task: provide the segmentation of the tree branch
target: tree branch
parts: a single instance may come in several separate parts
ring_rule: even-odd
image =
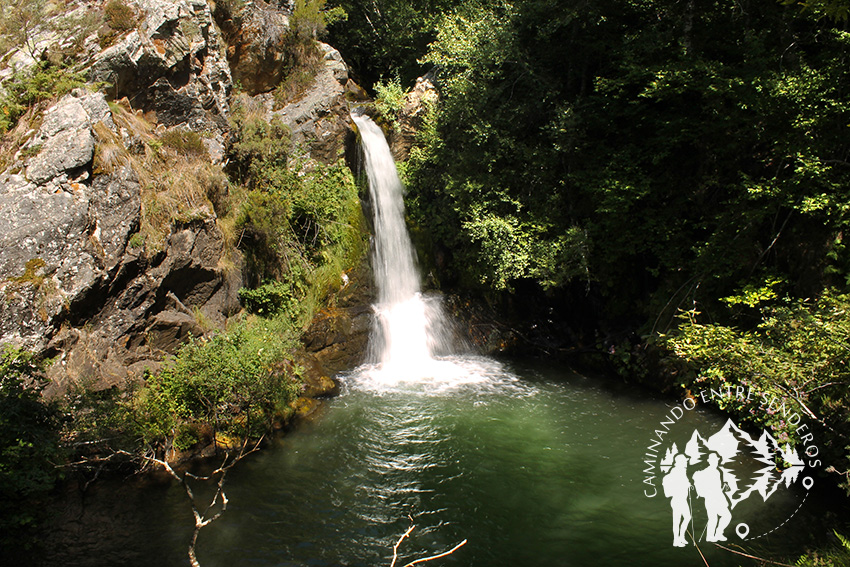
[[[465,539],[449,550],[436,555],[424,558],[418,559],[404,565],[404,567],[411,567],[418,564],[441,558],[449,555],[467,543],[468,539]],[[390,567],[394,567],[398,557],[398,549],[403,540],[407,538],[416,526],[412,524],[402,536],[401,536],[393,547],[393,558]]]
[[[440,554],[429,557],[416,560],[405,565],[404,567],[410,567],[416,564],[422,563],[443,557],[451,554],[458,549],[467,543],[468,540],[464,539],[453,548]]]
[[[795,566],[784,563],[781,563],[759,557],[747,554],[724,546],[718,543],[715,543],[716,547],[717,547],[729,552],[745,557],[759,561],[763,563],[768,563],[782,567],[793,567]]]
[[[229,501],[224,490],[224,486],[227,472],[245,457],[258,450],[265,436],[262,436],[247,453],[248,439],[245,439],[238,455],[229,462],[230,455],[226,454],[220,466],[207,476],[196,475],[187,471],[180,476],[166,460],[158,458],[154,455],[146,454],[145,459],[160,465],[168,472],[170,476],[180,483],[190,503],[194,520],[194,527],[188,550],[188,556],[192,567],[201,567],[196,555],[196,544],[200,530],[220,518],[226,510]],[[187,479],[203,481],[208,481],[216,477],[218,476],[216,492],[202,513],[199,508],[193,491]],[[208,516],[220,501],[220,508],[213,515]]]
[[[390,567],[394,567],[397,560],[397,552],[398,548],[404,539],[408,537],[415,527],[415,525],[411,525],[408,529],[399,539],[396,543],[393,548],[393,558]]]

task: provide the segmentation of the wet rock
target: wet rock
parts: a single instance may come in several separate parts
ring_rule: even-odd
[[[327,376],[332,376],[339,372],[350,369],[363,362],[372,326],[373,312],[371,305],[374,298],[370,272],[365,262],[356,270],[348,275],[348,281],[338,293],[336,299],[336,304],[319,312],[313,320],[302,338],[305,351],[311,355],[320,369],[316,373]]]
[[[327,375],[327,371],[312,353],[302,350],[296,353],[294,361],[300,369],[300,373],[304,382],[303,396],[312,398],[329,397],[338,395],[339,391],[339,384]]]
[[[295,417],[302,419],[310,417],[314,415],[318,411],[321,406],[321,402],[313,398],[305,397],[300,397],[293,403],[293,408],[295,413]]]

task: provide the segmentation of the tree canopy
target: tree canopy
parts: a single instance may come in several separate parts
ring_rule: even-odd
[[[436,71],[441,102],[430,111],[404,171],[410,190],[407,199],[412,221],[440,253],[442,282],[498,297],[531,291],[567,310],[552,316],[570,319],[572,310],[590,304],[598,341],[612,345],[611,328],[662,345],[671,356],[688,362],[693,370],[680,380],[683,390],[702,381],[739,384],[748,379],[771,391],[789,391],[835,434],[836,458],[849,441],[843,433],[848,403],[843,371],[845,342],[840,339],[850,280],[850,256],[846,241],[850,222],[850,40],[846,0],[801,1],[749,0],[702,3],[667,0],[476,0],[449,5],[437,2],[415,4],[420,20],[409,19],[427,48],[410,42],[403,54],[386,42],[358,65],[376,65],[372,74],[407,76],[412,54],[424,68]],[[737,358],[725,351],[737,344]]]

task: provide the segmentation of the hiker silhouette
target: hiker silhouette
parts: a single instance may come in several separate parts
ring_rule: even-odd
[[[691,485],[687,472],[688,457],[682,453],[675,457],[673,468],[663,477],[662,484],[665,497],[670,498],[673,515],[673,530],[674,538],[673,545],[677,547],[683,547],[687,545],[686,534],[688,525],[692,516],[688,498]]]
[[[731,521],[730,503],[726,495],[728,484],[725,480],[723,471],[719,466],[719,456],[715,453],[710,453],[708,457],[708,466],[704,469],[698,471],[693,474],[693,484],[698,496],[703,498],[708,521],[706,528],[706,541],[712,542],[725,541],[724,531]]]

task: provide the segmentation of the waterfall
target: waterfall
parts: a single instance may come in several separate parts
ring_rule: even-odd
[[[449,343],[439,302],[436,298],[425,298],[421,291],[415,251],[405,224],[403,190],[390,149],[381,129],[366,115],[351,115],[358,128],[363,149],[372,205],[374,226],[373,265],[377,296],[375,324],[370,343],[370,359],[398,379],[433,370],[436,353],[444,354]]]
[[[427,394],[444,392],[467,386],[483,389],[512,382],[516,379],[495,360],[470,354],[456,355],[459,344],[444,314],[439,296],[429,296],[422,293],[415,251],[405,224],[403,194],[404,190],[389,147],[381,129],[368,117],[356,112],[351,115],[357,126],[363,150],[372,206],[374,235],[372,257],[373,271],[377,292],[373,330],[370,340],[368,361],[349,375],[354,386],[381,393],[401,388],[409,391],[411,387]]]

